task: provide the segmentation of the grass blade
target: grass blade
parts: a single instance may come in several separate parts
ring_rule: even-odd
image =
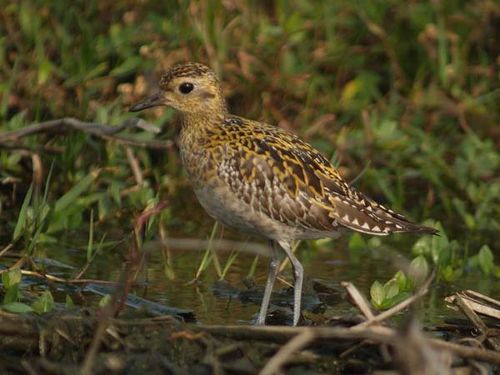
[[[13,241],[15,241],[19,238],[23,231],[26,227],[28,219],[27,216],[27,212],[31,201],[33,190],[33,184],[31,184],[27,192],[19,213],[18,219],[15,228],[13,235]]]
[[[55,202],[54,211],[56,214],[61,212],[68,207],[85,191],[86,191],[98,176],[101,170],[95,170],[90,173],[82,179],[65,194]]]

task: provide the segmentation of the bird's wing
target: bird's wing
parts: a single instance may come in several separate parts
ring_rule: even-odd
[[[219,163],[219,177],[225,181],[231,190],[254,209],[286,224],[307,230],[324,232],[333,231],[339,224],[357,231],[379,235],[384,235],[395,232],[433,232],[431,228],[424,227],[411,223],[403,216],[378,204],[350,187],[326,158],[308,144],[282,129],[236,117],[225,120],[222,131],[225,142],[220,152]]]

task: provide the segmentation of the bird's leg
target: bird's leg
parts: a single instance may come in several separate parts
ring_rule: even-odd
[[[294,285],[294,298],[293,321],[293,326],[297,325],[299,321],[301,312],[301,302],[303,279],[303,267],[292,251],[291,247],[291,243],[288,241],[279,241],[278,243],[285,252],[289,259],[292,264],[295,282]]]
[[[280,250],[276,248],[276,244],[273,240],[269,242],[271,249],[271,259],[269,265],[268,275],[267,279],[264,293],[259,314],[256,323],[258,325],[264,325],[271,296],[274,284],[279,270],[279,266],[281,261],[281,255],[279,251]]]

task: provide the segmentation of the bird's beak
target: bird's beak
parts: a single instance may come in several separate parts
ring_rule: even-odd
[[[158,92],[148,97],[132,106],[129,110],[131,112],[136,112],[153,107],[167,105],[167,102],[164,96],[161,91],[158,91]]]

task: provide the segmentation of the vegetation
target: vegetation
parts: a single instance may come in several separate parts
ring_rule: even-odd
[[[91,1],[66,3],[33,0],[6,4],[0,9],[0,133],[21,129],[31,124],[66,117],[115,126],[132,117],[127,107],[154,90],[159,74],[176,62],[190,60],[207,63],[221,75],[232,112],[272,123],[299,134],[329,157],[359,189],[419,222],[428,219],[441,230],[441,237],[422,237],[412,247],[415,258],[406,274],[371,286],[373,305],[385,309],[401,299],[431,267],[437,267],[439,281],[453,282],[466,273],[480,273],[498,283],[500,250],[497,239],[500,228],[500,105],[500,85],[498,72],[500,4],[492,0],[429,2],[276,1],[272,3],[245,1]],[[110,228],[119,224],[131,229],[131,216],[165,198],[172,203],[148,225],[146,239],[159,233],[180,232],[193,237],[206,237],[210,232],[207,222],[183,211],[187,204],[195,205],[173,145],[162,151],[134,148],[79,132],[44,134],[0,143],[0,251],[8,245],[20,254],[44,257],[47,249],[71,235],[91,263],[101,250],[117,245]],[[54,301],[44,294],[30,305],[18,305],[20,273],[11,271],[3,275],[4,309],[43,312]],[[148,120],[164,129],[155,139],[170,140],[176,136],[174,112],[162,109],[143,114]],[[380,247],[380,240],[350,233],[349,250]],[[131,138],[146,140],[154,138],[150,133],[125,130]],[[204,259],[213,259],[220,275],[227,272],[214,255]],[[133,162],[140,166],[140,176],[133,174]],[[391,243],[403,244],[401,237]]]

